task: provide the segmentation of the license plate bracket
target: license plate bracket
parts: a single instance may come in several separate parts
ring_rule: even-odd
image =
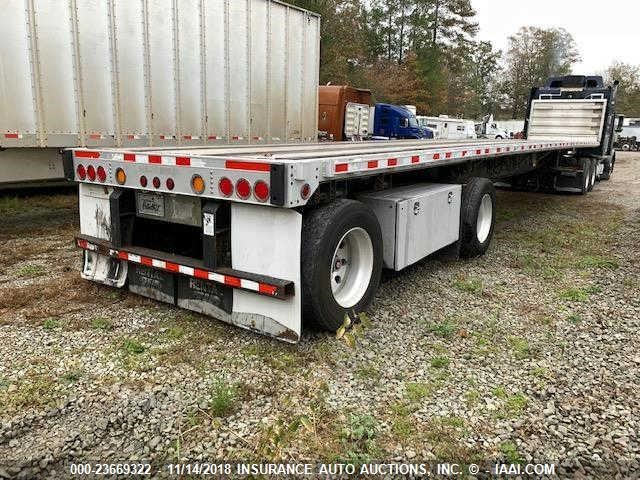
[[[163,218],[165,215],[165,197],[161,194],[149,192],[137,192],[136,199],[136,211],[137,215],[145,217]]]

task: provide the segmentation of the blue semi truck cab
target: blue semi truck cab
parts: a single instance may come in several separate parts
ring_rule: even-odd
[[[414,114],[409,110],[403,106],[381,103],[377,103],[374,108],[373,129],[372,134],[376,137],[384,137],[402,139],[424,139],[433,138],[433,133],[430,129],[420,126]]]

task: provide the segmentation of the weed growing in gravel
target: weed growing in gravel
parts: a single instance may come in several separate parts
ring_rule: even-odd
[[[418,402],[426,398],[431,395],[433,390],[432,385],[422,382],[410,382],[405,385],[406,394],[408,399],[413,402]]]
[[[457,324],[453,322],[448,319],[446,319],[442,322],[434,324],[430,327],[430,331],[444,338],[451,338],[455,334],[458,329]]]
[[[60,378],[62,381],[68,384],[74,383],[78,381],[82,376],[82,372],[79,370],[72,370],[62,375]]]
[[[573,324],[577,324],[583,321],[583,319],[580,315],[576,313],[573,313],[566,317],[566,319],[567,321]]]
[[[209,407],[211,412],[214,416],[221,417],[225,416],[232,412],[237,401],[238,395],[237,388],[222,379],[218,379],[214,384],[210,394],[211,398],[209,402]]]
[[[23,267],[19,269],[15,274],[19,277],[27,277],[29,278],[41,276],[45,274],[45,270],[43,266],[39,265],[30,264]]]
[[[523,460],[520,455],[518,451],[517,446],[512,441],[506,441],[500,444],[500,451],[504,456],[506,462],[513,464],[517,464],[522,463]]]
[[[582,288],[570,288],[560,292],[560,299],[564,300],[576,302],[586,302],[589,298],[589,290]]]
[[[165,332],[164,331],[164,336],[170,340],[177,340],[181,338],[185,335],[185,333],[184,329],[178,326],[172,326],[174,327],[167,328]]]
[[[438,369],[441,368],[446,368],[448,367],[450,363],[450,359],[448,357],[444,356],[439,356],[431,359],[431,366]]]
[[[368,364],[357,368],[355,372],[356,377],[362,380],[368,380],[379,381],[382,376],[381,372],[379,368],[372,364]]]
[[[529,372],[531,376],[538,378],[543,379],[548,377],[549,373],[548,369],[543,367],[536,367],[532,369]]]
[[[346,425],[342,428],[341,437],[346,453],[346,458],[349,462],[357,464],[366,463],[379,456],[380,452],[376,444],[376,438],[379,431],[379,427],[375,418],[370,415],[362,414],[349,414]]]
[[[121,348],[128,354],[135,354],[135,355],[143,353],[145,351],[145,347],[138,341],[134,339],[126,338],[122,343]]]
[[[523,338],[515,337],[509,338],[509,343],[513,350],[515,356],[517,360],[522,360],[531,356],[532,352],[531,346],[527,340]]]
[[[279,418],[276,422],[265,427],[263,431],[257,448],[257,452],[261,458],[265,458],[274,461],[282,460],[285,456],[284,449],[290,444],[301,427],[308,429],[311,427],[309,420],[306,416],[298,416],[290,422],[286,422]]]
[[[391,426],[393,433],[397,435],[402,440],[407,440],[413,433],[413,422],[411,418],[412,409],[405,402],[395,402],[389,407],[392,421]]]
[[[465,402],[468,407],[472,407],[477,405],[479,401],[480,395],[480,393],[475,389],[469,389],[471,390],[466,391],[463,396]]]
[[[91,327],[97,330],[108,331],[112,330],[113,328],[111,321],[106,318],[102,317],[97,317],[91,320]]]
[[[57,396],[55,389],[55,383],[53,379],[48,376],[40,375],[27,375],[21,379],[17,386],[0,392],[0,403],[3,407],[3,414],[14,410],[32,407],[41,407],[49,404],[53,402]]]
[[[500,386],[501,387],[494,387],[492,390],[492,394],[496,397],[501,399],[505,399],[507,397],[507,393],[504,387]]]
[[[617,261],[610,258],[599,256],[594,256],[588,255],[581,258],[578,263],[579,267],[584,269],[588,268],[597,269],[611,269],[611,270],[619,268],[619,264]]]
[[[516,394],[508,396],[503,409],[500,413],[499,417],[506,418],[515,418],[521,416],[528,404],[528,399],[524,394],[520,393],[516,393]]]
[[[57,318],[51,317],[46,319],[43,323],[43,328],[46,330],[53,330],[59,327],[59,322]]]
[[[471,293],[475,294],[479,294],[483,292],[483,283],[480,279],[472,278],[469,279],[465,278],[458,278],[454,283],[454,287],[463,292]]]

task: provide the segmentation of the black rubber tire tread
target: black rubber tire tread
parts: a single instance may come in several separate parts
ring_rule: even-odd
[[[460,218],[460,256],[466,258],[481,256],[486,252],[490,244],[494,231],[495,226],[496,204],[496,193],[494,185],[489,179],[474,177],[469,180],[466,185],[463,185]],[[479,207],[483,197],[488,193],[491,197],[493,206],[492,213],[492,222],[489,234],[485,242],[480,243],[477,237],[477,220]]]
[[[304,322],[310,321],[327,330],[336,331],[343,323],[347,310],[340,306],[334,299],[329,281],[329,268],[337,243],[348,230],[355,227],[360,227],[367,231],[372,241],[374,260],[373,270],[368,288],[359,302],[348,310],[357,313],[364,311],[372,301],[379,284],[383,264],[382,235],[379,223],[375,214],[368,206],[361,202],[347,199],[341,199],[319,208],[304,213],[302,230],[301,273],[302,277],[303,313]]]

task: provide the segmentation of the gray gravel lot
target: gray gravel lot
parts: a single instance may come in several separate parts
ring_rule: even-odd
[[[0,477],[68,477],[68,461],[114,462],[147,459],[157,468],[177,460],[366,461],[378,459],[413,462],[437,459],[466,462],[489,460],[557,462],[561,478],[638,478],[640,470],[640,352],[637,340],[640,324],[640,154],[619,154],[612,181],[599,183],[587,197],[500,191],[497,235],[486,257],[459,262],[442,257],[429,258],[399,274],[387,272],[369,315],[355,330],[355,348],[327,333],[308,331],[299,345],[291,346],[210,319],[117,290],[87,283],[79,278],[80,255],[71,245],[77,226],[76,199],[73,194],[0,200]]]

